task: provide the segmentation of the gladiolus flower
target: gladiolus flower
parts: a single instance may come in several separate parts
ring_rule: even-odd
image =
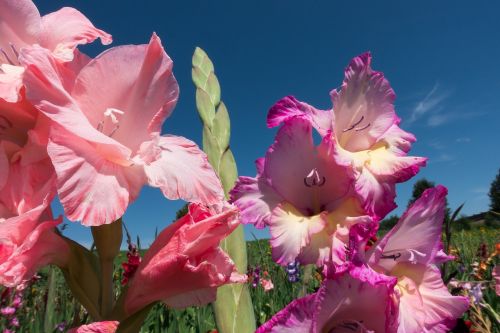
[[[110,35],[94,27],[90,21],[81,13],[73,8],[66,7],[41,17],[35,5],[29,0],[1,0],[0,5],[0,99],[13,103],[20,101],[21,97],[20,92],[22,85],[22,77],[24,70],[18,59],[21,48],[31,47],[35,44],[47,49],[61,62],[66,62],[74,59],[75,48],[79,45],[89,43],[98,38],[105,44],[111,43],[112,39]]]
[[[172,111],[178,98],[178,85],[172,73],[173,63],[164,50],[158,37],[153,35],[148,45],[124,46],[108,50],[90,62],[74,77],[44,48],[33,48],[21,51],[21,63],[26,66],[25,80],[28,98],[44,114],[54,122],[51,127],[47,150],[56,171],[58,195],[69,220],[81,220],[83,225],[94,226],[111,223],[122,216],[129,203],[134,200],[145,183],[160,188],[167,198],[212,204],[218,203],[223,197],[223,191],[219,180],[208,162],[205,154],[192,142],[182,137],[172,136],[160,136],[161,125]]]
[[[131,314],[156,301],[161,301],[174,308],[180,308],[195,305],[202,305],[215,300],[217,287],[227,283],[246,281],[246,276],[237,273],[234,264],[230,258],[219,246],[220,241],[227,236],[239,225],[237,207],[212,208],[191,203],[187,214],[162,231],[153,243],[145,255],[134,276],[130,281],[125,301],[125,310],[127,314]]]
[[[257,161],[258,174],[256,178],[240,177],[235,187],[231,192],[231,198],[241,211],[243,223],[252,223],[258,228],[270,226],[272,252],[274,260],[283,266],[298,259],[301,264],[312,264],[322,265],[327,262],[341,263],[345,259],[345,243],[348,239],[349,229],[352,225],[359,223],[371,223],[372,219],[364,213],[358,200],[353,196],[348,196],[352,183],[348,169],[335,163],[333,155],[333,143],[327,135],[318,146],[314,146],[312,135],[312,125],[298,116],[287,120],[277,134],[275,142],[269,149],[265,158]]]
[[[441,242],[441,233],[445,212],[447,189],[441,185],[434,188],[426,190],[422,195],[403,215],[396,225],[367,255],[369,265],[374,269],[390,276],[396,277],[398,281],[396,288],[400,302],[399,309],[399,333],[410,332],[430,331],[438,333],[452,329],[456,318],[460,317],[468,309],[468,300],[464,297],[452,296],[442,281],[440,271],[435,265],[442,247]]]
[[[382,218],[395,207],[395,183],[404,182],[416,174],[421,166],[425,166],[426,158],[405,156],[416,138],[412,135],[399,128],[400,119],[395,115],[393,103],[395,95],[384,75],[371,69],[371,54],[365,53],[353,59],[345,71],[345,78],[340,91],[334,90],[330,93],[334,108],[326,111],[319,110],[290,96],[283,98],[269,112],[267,122],[271,128],[298,116],[309,122],[323,138],[333,134],[332,155],[338,164],[351,167],[354,173],[356,193],[361,197],[365,210]]]
[[[397,322],[397,305],[394,301],[393,287],[395,280],[366,269],[344,272],[324,281],[318,292],[292,302],[287,307],[276,314],[273,318],[257,329],[257,333],[274,332],[288,332],[288,331],[317,333],[322,332],[384,332],[388,333],[396,332]],[[363,277],[371,277],[367,280]]]

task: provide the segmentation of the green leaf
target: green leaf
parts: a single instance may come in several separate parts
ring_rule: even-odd
[[[225,150],[229,146],[230,134],[230,122],[229,115],[224,103],[222,101],[219,106],[213,122],[212,132],[215,137],[219,143],[219,147]]]
[[[92,317],[96,321],[101,319],[99,301],[99,293],[101,289],[97,265],[97,258],[88,250],[79,244],[63,236],[70,248],[70,258],[66,267],[61,267],[63,274],[68,285],[71,290],[73,295],[88,312]]]
[[[48,283],[48,288],[46,304],[45,310],[44,321],[44,329],[45,333],[52,333],[56,325],[55,310],[56,302],[55,304],[56,292],[56,285],[57,279],[56,272],[53,266],[49,268]]]
[[[209,95],[202,89],[198,88],[196,91],[196,106],[199,114],[202,120],[202,122],[210,128],[212,127],[212,123],[215,116],[215,108],[213,104]]]

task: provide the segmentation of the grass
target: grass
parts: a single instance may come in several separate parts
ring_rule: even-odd
[[[60,332],[56,328],[56,324],[65,323],[67,327],[76,326],[91,320],[83,308],[73,299],[58,269],[50,267],[38,273],[39,278],[32,281],[24,291],[23,304],[16,314],[20,325],[14,332]],[[498,313],[500,304],[494,290],[491,274],[493,263],[498,264],[498,256],[490,258],[489,262],[477,252],[480,247],[486,248],[488,255],[495,251],[495,246],[499,242],[497,229],[482,228],[453,232],[452,251],[459,258],[448,267],[449,274],[444,280],[454,277],[455,280],[481,282],[486,287],[483,291],[484,300],[489,306],[478,306],[479,316],[475,311],[470,311],[463,317],[476,325],[488,326],[484,322],[491,326],[477,332],[500,332],[500,327],[494,316],[494,312]],[[268,239],[248,242],[249,267],[260,267],[261,273],[265,271],[274,283],[274,289],[266,292],[260,285],[254,288],[250,286],[256,319],[259,326],[294,299],[305,293],[313,292],[320,284],[320,275],[313,270],[309,280],[306,284],[288,282],[285,270],[272,261]],[[157,304],[153,308],[144,323],[141,332],[170,332],[188,333],[209,332],[215,329],[215,322],[211,306],[199,307],[191,307],[184,310],[172,310],[161,304]],[[2,307],[6,306],[14,297],[5,295],[5,289],[0,289],[4,296]],[[0,320],[0,328],[8,327],[9,318],[3,316]],[[121,277],[121,268],[117,268],[115,275],[116,285],[119,286]],[[53,302],[48,302],[49,285],[54,284],[53,293]],[[117,259],[118,264],[126,259],[123,252]],[[453,293],[464,293],[458,288],[450,287]]]

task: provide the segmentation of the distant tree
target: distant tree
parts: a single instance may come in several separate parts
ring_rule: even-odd
[[[176,221],[188,213],[188,204],[185,204],[184,206],[179,209],[176,213],[176,217],[175,219]]]
[[[424,178],[419,180],[414,184],[413,189],[412,196],[408,203],[407,207],[411,206],[423,193],[426,189],[430,188],[435,187],[435,183]]]
[[[499,171],[496,177],[492,182],[490,186],[489,194],[490,200],[490,209],[495,212],[500,213],[500,168]]]
[[[435,187],[435,183],[424,178],[422,178],[415,183],[413,187],[412,196],[408,203],[407,207],[409,208],[423,193],[425,190],[430,188]],[[448,206],[448,202],[446,198],[445,220],[446,218],[446,220],[450,218],[450,210]]]
[[[389,216],[391,217],[386,218],[380,222],[380,229],[383,230],[388,230],[393,228],[397,223],[399,219],[400,218],[396,215]]]

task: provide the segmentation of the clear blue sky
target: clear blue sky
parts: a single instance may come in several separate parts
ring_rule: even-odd
[[[275,101],[286,95],[294,95],[299,99],[321,108],[332,107],[328,92],[341,84],[344,69],[351,58],[367,50],[373,53],[373,67],[385,73],[397,95],[396,108],[398,115],[403,118],[402,127],[418,136],[411,153],[430,158],[428,165],[413,180],[398,186],[398,208],[394,213],[401,214],[409,198],[414,181],[423,177],[449,187],[449,202],[452,209],[466,201],[463,213],[470,214],[486,210],[489,203],[487,191],[500,166],[500,37],[500,2],[436,1],[405,2],[401,1],[274,1],[270,0],[236,1],[117,1],[62,0],[58,1],[35,1],[42,14],[67,6],[75,7],[88,16],[95,25],[113,35],[114,45],[147,43],[153,30],[160,36],[168,53],[174,61],[174,72],[180,84],[180,100],[173,114],[164,124],[164,132],[188,137],[201,144],[201,127],[194,105],[194,89],[190,79],[192,53],[196,45],[204,48],[215,63],[216,72],[222,87],[222,97],[228,107],[232,122],[232,148],[237,161],[240,175],[255,175],[253,161],[263,155],[273,140],[275,131],[265,127],[266,113]],[[145,246],[152,241],[156,227],[161,229],[172,221],[182,202],[168,202],[156,189],[144,188],[139,199],[128,208],[125,219],[134,237],[138,234]],[[66,234],[84,242],[89,242],[88,230],[72,223]],[[82,49],[94,57],[104,48],[95,44]],[[260,238],[269,234],[247,227],[247,238],[252,231]]]

